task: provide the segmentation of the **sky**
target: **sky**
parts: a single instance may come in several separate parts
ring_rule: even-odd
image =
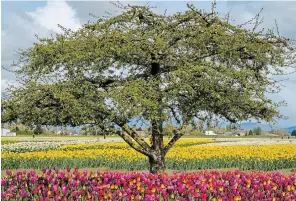
[[[115,15],[120,12],[108,1],[82,1],[84,2],[73,1],[69,2],[65,1],[44,1],[40,2],[34,1],[22,2],[10,1],[2,1],[1,14],[1,65],[6,68],[10,68],[11,64],[18,58],[16,52],[19,49],[25,49],[33,45],[36,40],[36,34],[39,37],[46,37],[52,34],[61,32],[57,25],[59,24],[65,27],[73,30],[77,30],[86,22],[96,20],[89,13],[99,16],[105,15],[105,11],[111,12]],[[246,2],[242,1],[217,1],[217,11],[221,14],[226,14],[230,12],[231,17],[238,23],[246,22],[252,18],[263,8],[261,15],[265,20],[261,27],[270,28],[275,27],[275,18],[281,35],[292,39],[296,39],[296,1],[284,2],[286,1],[250,1]],[[280,113],[290,118],[278,122],[278,127],[287,127],[296,125],[296,72],[295,74],[284,76],[286,80],[282,82],[283,86],[281,92],[277,94],[266,94],[271,98],[276,102],[285,100],[288,106],[280,108]],[[159,1],[157,2],[149,2],[149,6],[155,6],[155,11],[164,13],[166,9],[168,14],[185,11],[187,2],[183,1]],[[4,91],[8,84],[15,84],[15,78],[13,74],[2,69],[1,78],[1,91]],[[211,8],[211,1],[200,1],[196,2],[190,1],[195,7],[208,10]],[[124,3],[147,5],[147,2],[125,2]]]

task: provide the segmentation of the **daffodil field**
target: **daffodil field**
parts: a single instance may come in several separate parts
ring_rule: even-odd
[[[132,149],[127,144],[120,142],[102,143],[94,141],[89,141],[44,142],[22,142],[10,144],[6,144],[2,146],[2,169],[37,169],[57,167],[64,168],[68,166],[78,168],[92,168],[103,167],[116,170],[147,170],[148,165],[148,161],[146,157]],[[237,168],[241,170],[263,170],[267,171],[281,169],[296,168],[296,144],[282,144],[260,145],[237,145],[225,146],[217,144],[216,146],[199,146],[210,143],[215,143],[215,140],[188,140],[184,139],[177,142],[175,146],[166,154],[166,165],[167,169],[180,170],[196,170],[222,168]]]

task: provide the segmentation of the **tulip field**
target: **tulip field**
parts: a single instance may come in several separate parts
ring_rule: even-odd
[[[77,140],[33,141],[25,141],[19,140],[3,144],[1,151],[1,166],[2,170],[1,191],[1,200],[57,200],[66,201],[75,200],[79,201],[88,200],[121,200],[128,201],[137,200],[152,201],[156,200],[163,201],[169,200],[232,201],[246,200],[278,201],[282,200],[296,201],[296,172],[285,174],[275,171],[285,169],[296,170],[296,145],[295,141],[289,143],[273,144],[246,144],[232,142],[226,145],[213,139],[182,139],[166,154],[166,168],[174,173],[153,174],[147,173],[149,165],[147,159],[124,143],[119,141],[102,142],[96,139],[79,139]],[[216,171],[208,169],[224,169],[227,168],[239,169],[235,171]],[[98,170],[103,167],[109,171]]]
[[[67,201],[78,200],[83,201],[90,200],[122,200],[129,201],[133,200],[138,201],[142,200],[149,201],[164,201],[168,200],[189,201],[199,200],[224,201],[256,200],[275,201],[286,200],[292,201],[296,199],[296,173],[289,175],[285,175],[278,173],[266,173],[258,172],[246,173],[238,171],[228,172],[207,171],[194,173],[175,173],[171,176],[166,174],[156,175],[145,173],[134,172],[130,173],[106,172],[91,172],[85,171],[81,172],[76,169],[72,171],[68,168],[64,171],[57,168],[54,170],[43,170],[41,173],[22,171],[15,172],[7,171],[1,182],[1,196],[3,200],[56,200]]]

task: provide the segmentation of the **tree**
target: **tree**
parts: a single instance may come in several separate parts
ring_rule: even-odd
[[[283,130],[282,129],[278,129],[276,132],[276,134],[280,136],[280,137],[284,137],[284,135],[285,135]]]
[[[226,128],[216,128],[212,129],[214,131],[214,133],[219,134],[223,134],[227,131]]]
[[[207,130],[211,130],[213,128],[212,124],[210,120],[208,120],[206,124],[207,124]]]
[[[44,131],[41,126],[42,125],[37,125],[34,130],[34,134],[39,135],[43,133]]]
[[[256,135],[261,135],[262,134],[262,130],[261,127],[258,127],[254,129],[255,136]]]
[[[166,123],[166,124],[163,129],[163,135],[172,136],[175,129],[174,125],[171,123]]]
[[[86,135],[87,136],[89,132],[89,130],[88,126],[84,125],[83,125],[81,129],[83,131],[83,135]]]
[[[144,129],[144,133],[147,135],[151,135],[151,129],[152,128],[148,127]]]
[[[291,134],[291,136],[295,136],[296,138],[296,130],[293,130]]]
[[[201,120],[200,119],[198,129],[200,133],[200,134],[204,134],[204,122],[205,121]]]
[[[192,125],[189,124],[189,125],[184,126],[183,131],[184,129],[183,133],[184,131],[184,134],[191,135],[191,133],[194,129]]]
[[[254,135],[254,133],[252,129],[251,129],[248,134],[249,135]]]
[[[226,125],[226,129],[227,131],[231,131],[232,129],[232,128],[231,124],[227,124],[229,125]]]
[[[67,125],[65,124],[63,124],[62,129],[62,134],[65,135],[69,135],[68,128],[67,130]]]
[[[288,38],[277,36],[271,31],[257,31],[258,18],[253,18],[254,30],[248,30],[241,25],[231,25],[228,17],[223,18],[214,11],[215,3],[211,12],[206,12],[189,5],[186,12],[169,15],[156,13],[148,6],[119,6],[123,11],[120,15],[100,18],[95,22],[89,22],[76,32],[62,27],[63,32],[50,38],[41,38],[29,49],[20,51],[20,60],[13,65],[19,67],[14,72],[22,85],[8,89],[8,98],[2,101],[4,121],[12,121],[16,118],[27,124],[54,125],[72,125],[95,124],[105,129],[112,128],[124,130],[118,133],[129,146],[148,157],[151,173],[161,172],[165,170],[165,156],[170,149],[184,134],[184,129],[198,119],[206,120],[215,116],[233,123],[251,118],[271,121],[280,116],[277,109],[281,104],[272,102],[265,94],[278,89],[278,84],[272,78],[271,73],[281,74],[283,68],[293,61],[290,52],[296,52]],[[151,128],[152,142],[151,146],[128,125],[133,118],[149,124]],[[176,122],[174,135],[166,146],[163,142],[164,122]]]
[[[143,131],[141,127],[140,127],[136,129],[139,131]]]
[[[18,132],[20,130],[18,126],[16,125],[12,130],[12,132]]]

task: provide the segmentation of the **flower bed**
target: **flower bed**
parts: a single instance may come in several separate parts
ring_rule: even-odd
[[[92,144],[98,142],[95,140],[71,140],[67,141],[33,141],[21,142],[5,144],[2,147],[2,152],[13,152],[18,153],[31,152],[44,151],[56,149],[64,145],[79,144],[87,144],[91,143]]]
[[[8,170],[2,179],[1,184],[1,194],[2,200],[55,200],[68,201],[77,200],[105,200],[133,200],[138,201],[143,200],[147,201],[170,200],[188,201],[192,200],[211,201],[254,201],[258,200],[273,201],[287,200],[292,201],[296,201],[296,173],[288,175],[277,173],[251,172],[247,173],[238,171],[226,172],[209,171],[190,173],[175,173],[171,176],[164,174],[157,175],[135,172],[131,173],[109,172],[91,172],[85,171],[81,172],[76,169],[72,171],[68,167],[66,171],[54,170],[44,170],[41,173],[21,171],[14,173]]]
[[[1,144],[2,146],[8,144],[18,143],[20,141],[13,139],[1,139]]]
[[[166,166],[168,169],[189,170],[223,168],[237,168],[241,170],[263,170],[267,171],[279,169],[296,168],[296,151],[296,144],[272,145],[253,145],[245,146],[241,145],[235,146],[196,146],[196,144],[213,143],[211,140],[206,141],[198,140],[181,140],[170,150],[166,156]],[[149,167],[147,158],[134,150],[124,143],[108,143],[104,144],[100,143],[94,144],[73,144],[61,146],[53,150],[33,152],[15,153],[17,152],[2,152],[2,169],[26,169],[31,168],[38,169],[55,167],[64,168],[68,165],[79,168],[94,167],[106,167],[110,169],[133,170],[143,170]]]

